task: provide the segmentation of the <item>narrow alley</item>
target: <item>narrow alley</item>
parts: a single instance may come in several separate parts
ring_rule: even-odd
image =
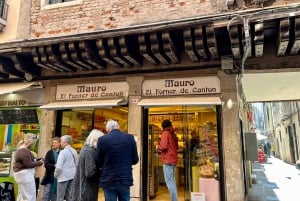
[[[300,189],[299,191],[300,183],[300,171],[293,165],[288,164],[277,158],[272,157],[273,158],[268,158],[268,162],[264,163],[253,162],[253,173],[256,177],[256,183],[253,184],[251,188],[249,188],[248,201],[300,201]]]

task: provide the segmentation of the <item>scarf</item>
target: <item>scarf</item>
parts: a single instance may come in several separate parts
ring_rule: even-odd
[[[57,190],[57,178],[54,177],[54,178],[51,189],[51,197],[56,196]],[[58,156],[58,151],[57,153],[54,149],[52,150],[53,154],[55,163],[56,164]]]

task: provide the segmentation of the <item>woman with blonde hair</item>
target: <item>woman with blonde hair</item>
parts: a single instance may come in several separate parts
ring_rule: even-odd
[[[76,170],[76,174],[73,183],[73,197],[72,195],[74,201],[97,201],[98,199],[99,182],[100,170],[96,162],[96,151],[98,138],[99,138],[105,134],[97,129],[93,129],[90,133],[85,142],[84,146],[81,150]]]
[[[17,146],[17,150],[15,154],[15,160],[13,166],[13,170],[14,178],[18,185],[18,191],[19,191],[17,200],[36,201],[36,195],[35,172],[35,167],[40,166],[43,164],[43,160],[35,161],[34,157],[31,151],[36,142],[36,136],[31,134],[32,135],[25,135],[25,138],[19,142]]]

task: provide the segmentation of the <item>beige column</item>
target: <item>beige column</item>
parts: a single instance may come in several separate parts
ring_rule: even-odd
[[[39,145],[38,156],[44,158],[47,151],[51,148],[50,140],[53,136],[54,137],[56,113],[54,110],[47,110],[43,109],[41,110],[40,123],[40,134]],[[56,87],[46,87],[45,90],[45,103],[53,102],[54,97],[55,99]],[[44,166],[42,166],[37,168],[36,175],[40,177],[40,180],[44,174],[45,170]],[[43,187],[44,186],[40,185],[39,192],[37,199],[37,200],[41,200],[43,192]]]
[[[224,167],[225,195],[225,201],[244,201],[244,185],[242,171],[242,162],[241,135],[239,127],[239,123],[238,104],[237,96],[236,75],[226,75],[223,71],[219,71],[218,74],[221,82],[222,106],[222,137]]]
[[[139,157],[140,160],[138,164],[133,166],[133,176],[134,184],[132,188],[131,189],[131,201],[140,201],[141,199],[141,161],[142,145],[141,141],[142,137],[142,112],[141,107],[137,105],[138,102],[141,98],[142,88],[143,77],[129,77],[128,76],[127,81],[129,85],[129,101],[128,122],[128,133],[133,134],[136,140]]]

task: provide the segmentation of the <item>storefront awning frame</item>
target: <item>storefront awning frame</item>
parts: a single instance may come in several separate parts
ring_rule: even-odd
[[[125,105],[127,104],[127,99],[123,98],[118,98],[120,99],[111,99],[91,100],[87,100],[71,101],[67,101],[53,102],[39,107],[42,109],[55,110],[71,109],[76,108],[94,108],[118,106]]]
[[[43,87],[41,83],[39,82],[21,82],[19,83],[6,83],[0,84],[0,95],[12,93],[19,91],[25,90],[29,90],[33,88],[41,88]]]
[[[163,97],[157,98],[144,98],[140,101],[139,101],[138,105],[143,106],[164,106],[183,105],[221,105],[221,101],[220,97],[214,96],[210,96],[212,97],[175,97],[161,98]]]

